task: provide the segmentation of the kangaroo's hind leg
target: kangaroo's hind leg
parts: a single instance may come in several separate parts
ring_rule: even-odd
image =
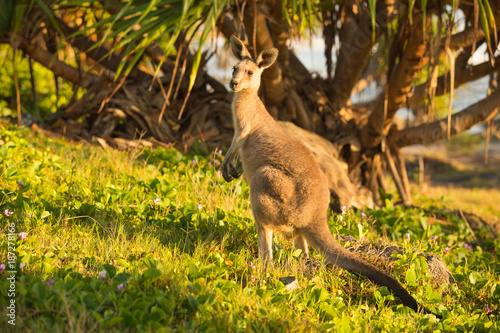
[[[294,248],[295,250],[299,249],[302,251],[301,256],[306,257],[304,258],[309,258],[308,244],[306,238],[300,234],[294,237]]]
[[[268,228],[261,224],[256,221],[256,226],[258,234],[258,238],[259,256],[262,260],[268,262],[272,262],[273,257],[272,248],[273,233],[272,229]]]

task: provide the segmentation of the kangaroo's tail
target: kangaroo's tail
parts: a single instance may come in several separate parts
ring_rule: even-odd
[[[418,303],[399,282],[384,271],[372,264],[368,262],[356,254],[347,250],[338,243],[331,233],[326,223],[321,227],[315,225],[315,230],[301,230],[302,235],[306,238],[313,248],[322,253],[330,264],[336,265],[352,273],[359,273],[378,285],[385,286],[391,290],[395,296],[399,298],[405,306],[407,306],[417,312],[432,313],[432,312]],[[435,314],[437,318],[441,318],[441,316]]]

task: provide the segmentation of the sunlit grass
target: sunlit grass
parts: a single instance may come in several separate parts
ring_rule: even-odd
[[[460,209],[464,211],[476,214],[497,226],[500,222],[500,189],[488,188],[466,188],[458,186],[443,186],[433,185],[426,188],[426,195],[435,200],[445,200],[449,209]]]
[[[361,212],[347,211],[341,224],[333,213],[329,221],[332,231],[358,238],[362,225],[364,239],[372,241],[380,240],[403,247],[406,252],[390,271],[421,303],[444,315],[440,322],[434,316],[417,314],[404,307],[384,288],[379,288],[365,279],[325,264],[321,256],[313,252],[310,260],[302,260],[282,236],[275,236],[274,265],[265,267],[257,257],[257,239],[249,204],[249,188],[242,178],[226,184],[217,172],[223,155],[216,151],[209,156],[193,153],[184,155],[172,149],[120,151],[48,139],[0,122],[0,212],[9,211],[13,216],[0,216],[3,234],[8,235],[8,223],[15,223],[16,233],[27,232],[26,241],[15,236],[17,277],[16,292],[16,328],[40,332],[93,331],[267,331],[288,332],[347,331],[442,331],[498,329],[500,286],[498,275],[499,242],[473,243],[466,225],[452,216],[438,216],[450,225],[427,223],[445,202],[424,197],[422,208],[407,208],[387,202],[383,208]],[[434,286],[427,272],[411,255],[411,250],[441,255],[457,281],[457,285]],[[288,292],[278,279],[293,275],[299,283],[299,289]],[[0,240],[0,263],[8,264],[8,240],[6,236]],[[0,289],[3,296],[8,292],[7,267],[0,275]],[[4,314],[0,320],[0,329],[11,327]],[[10,298],[3,297],[0,301],[4,309]],[[411,242],[405,242],[405,234],[411,234]],[[472,249],[464,248],[464,243],[472,243]]]

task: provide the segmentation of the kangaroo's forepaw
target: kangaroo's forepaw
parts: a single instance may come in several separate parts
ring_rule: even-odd
[[[226,182],[230,182],[234,179],[230,170],[231,170],[232,166],[230,162],[228,163],[227,155],[226,157],[221,164],[221,168],[220,166],[221,172],[223,177]]]
[[[240,177],[242,173],[238,171],[234,165],[232,164],[230,164],[229,167],[229,172],[231,176],[235,179]]]
[[[224,179],[226,182],[230,182],[234,179],[232,175],[227,170],[227,168],[222,168],[222,175]]]

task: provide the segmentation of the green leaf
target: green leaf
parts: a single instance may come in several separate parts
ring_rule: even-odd
[[[161,272],[155,267],[151,267],[144,271],[144,272],[142,276],[144,280],[152,280],[157,278],[161,276]]]
[[[478,0],[477,2],[479,7],[479,16],[483,30],[485,34],[485,38],[488,44],[490,44],[490,35],[488,19],[486,13],[482,0]],[[487,2],[487,0],[483,1]]]
[[[40,0],[34,0],[37,6],[43,11],[50,22],[54,27],[57,31],[62,42],[64,42],[65,38],[64,36],[65,36],[58,23],[54,15],[54,11],[49,8],[46,3],[46,1]]]
[[[121,322],[123,319],[123,317],[114,317],[110,319],[103,322],[102,327],[107,328],[108,328],[116,324]]]
[[[110,278],[112,279],[116,274],[116,267],[112,265],[106,264],[104,264],[103,267],[104,269],[107,273],[109,277]]]
[[[43,212],[40,217],[40,219],[44,219],[50,216],[51,214],[51,213],[47,211],[43,211]]]
[[[368,4],[371,18],[372,30],[372,41],[374,42],[376,38],[376,0],[368,0]]]
[[[201,61],[202,49],[201,47],[205,41],[209,33],[210,32],[215,29],[216,23],[219,16],[221,12],[222,6],[219,6],[217,1],[215,1],[210,9],[208,15],[204,23],[204,28],[199,42],[199,46],[194,58],[191,72],[189,80],[189,84],[188,89],[190,92],[194,85],[197,75],[199,67]]]
[[[13,1],[7,1],[3,0],[5,1],[0,1],[0,34],[10,31],[13,22],[15,18],[14,14],[15,10],[14,11]],[[21,5],[17,5],[18,8]],[[15,33],[16,31],[17,30],[12,31]]]
[[[413,265],[411,265],[409,269],[407,271],[405,277],[405,282],[409,285],[413,286],[417,285],[416,280],[416,274],[415,269]]]
[[[409,0],[408,3],[408,17],[410,25],[414,24],[413,23],[413,19],[412,14],[413,14],[413,10],[415,3],[416,0]]]
[[[124,16],[126,12],[129,8],[133,1],[128,1],[116,15],[112,16],[113,17],[114,17],[111,23],[105,33],[101,41],[101,45],[105,40],[106,42],[107,38],[116,22]]]
[[[424,38],[425,41],[426,29],[426,25],[427,7],[427,0],[421,0],[422,18],[422,26]]]
[[[483,5],[485,13],[485,15],[488,21],[491,28],[496,31],[496,27],[495,18],[492,10],[488,0],[483,0]]]
[[[473,272],[469,274],[469,280],[471,284],[475,285],[480,278],[481,280],[481,275],[477,272]]]

